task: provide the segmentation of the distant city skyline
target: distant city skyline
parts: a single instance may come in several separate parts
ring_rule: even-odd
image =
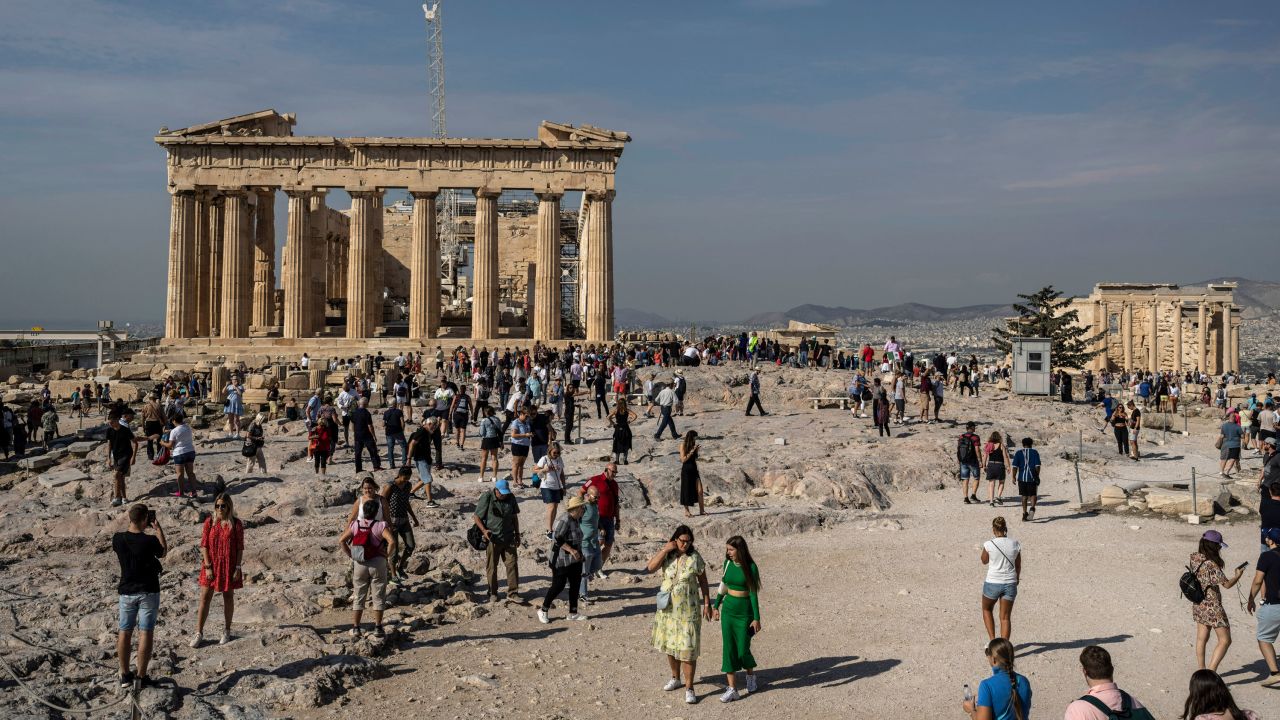
[[[806,303],[866,307],[913,302],[949,307],[1004,302],[1048,284],[1077,295],[1101,281],[1181,282],[1223,275],[1269,278],[1280,268],[1274,249],[1280,218],[1279,6],[1264,1],[1217,4],[1170,2],[1155,5],[908,2],[870,6],[815,0],[751,0],[633,5],[588,3],[444,2],[450,132],[457,137],[528,137],[544,119],[626,130],[634,136],[621,161],[614,209],[616,305],[670,317],[731,321]],[[87,0],[14,0],[0,29],[0,161],[0,247],[1,327],[92,327],[97,319],[157,323],[163,315],[169,218],[163,152],[150,140],[160,126],[179,127],[270,107],[298,115],[297,133],[320,135],[425,135],[428,131],[425,36],[419,2],[343,3],[335,0],[225,1],[200,4]],[[345,193],[333,192],[330,205],[345,208]]]

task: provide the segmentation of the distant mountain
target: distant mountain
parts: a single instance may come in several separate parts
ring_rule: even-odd
[[[882,324],[888,322],[918,322],[964,320],[1004,317],[1012,312],[1009,305],[997,304],[976,305],[953,308],[947,308],[914,303],[905,303],[897,305],[865,309],[850,308],[841,306],[833,307],[809,304],[801,305],[783,312],[772,312],[759,314],[745,320],[742,324],[765,327],[783,326],[790,320],[839,326]]]
[[[672,327],[676,323],[662,316],[633,308],[618,308],[614,315],[615,325],[621,329],[647,329]]]
[[[1190,284],[1193,285],[1203,285],[1210,283],[1232,282],[1238,284],[1235,293],[1235,301],[1242,308],[1242,312],[1246,318],[1255,318],[1280,312],[1280,283],[1267,281],[1257,281],[1239,277],[1224,277]]]

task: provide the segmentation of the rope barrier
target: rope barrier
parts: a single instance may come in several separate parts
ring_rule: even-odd
[[[23,679],[19,677],[6,661],[0,656],[0,665],[28,696],[37,702],[58,712],[82,715],[89,715],[109,709],[128,701],[141,713],[141,709],[137,704],[133,694],[129,693],[108,704],[102,706],[83,709],[63,707],[46,700],[31,689]]]

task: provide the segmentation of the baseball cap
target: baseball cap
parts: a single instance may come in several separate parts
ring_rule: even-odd
[[[506,477],[495,482],[495,487],[496,491],[501,494],[511,494],[510,482]]]
[[[1202,539],[1213,542],[1224,548],[1229,547],[1223,540],[1223,538],[1220,532],[1215,530],[1208,530],[1202,535]]]
[[[1280,544],[1280,528],[1268,528],[1262,532],[1263,539],[1271,539],[1274,543]]]
[[[1280,446],[1276,444],[1279,442],[1275,436],[1269,436],[1260,440],[1262,441],[1260,442],[1271,445],[1273,448]]]

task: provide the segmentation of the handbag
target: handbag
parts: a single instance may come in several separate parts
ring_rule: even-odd
[[[252,439],[247,439],[241,449],[241,455],[247,458],[254,457],[257,453],[257,446]]]
[[[668,590],[660,590],[657,592],[656,599],[657,610],[660,611],[666,610],[671,604],[671,592]]]
[[[1222,447],[1224,438],[1220,435],[1215,442],[1215,448],[1220,450]]]

